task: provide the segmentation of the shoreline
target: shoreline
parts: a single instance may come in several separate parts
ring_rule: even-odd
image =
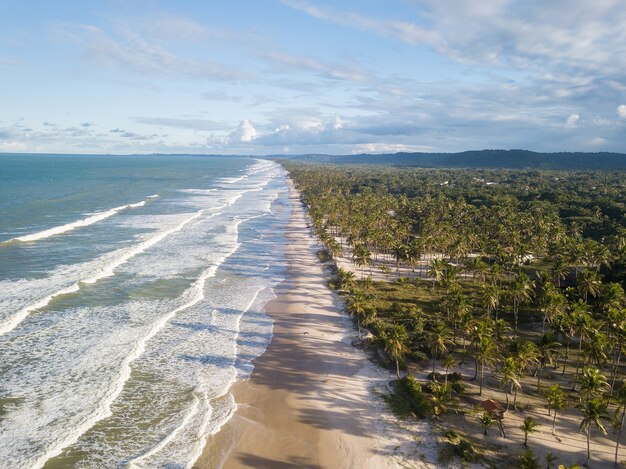
[[[234,414],[217,433],[209,437],[203,454],[193,466],[198,469],[219,468],[229,469],[244,468],[396,468],[411,461],[411,467],[426,467],[435,462],[434,442],[416,442],[415,427],[402,430],[380,398],[373,396],[373,392],[385,390],[393,374],[372,364],[362,351],[350,344],[356,334],[350,320],[336,304],[334,295],[326,285],[326,276],[313,251],[317,244],[307,225],[306,215],[298,193],[288,178],[291,214],[286,233],[287,239],[286,256],[288,264],[286,279],[274,289],[276,298],[268,302],[264,309],[274,322],[273,336],[265,352],[254,360],[254,368],[248,380],[235,383],[231,389],[237,403]],[[426,423],[421,423],[418,432],[428,432]]]

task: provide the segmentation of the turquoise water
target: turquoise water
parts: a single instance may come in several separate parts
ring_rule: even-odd
[[[235,405],[228,391],[233,382],[251,372],[251,360],[263,351],[271,336],[271,323],[261,308],[273,296],[272,289],[284,277],[284,230],[289,211],[284,171],[274,162],[244,158],[139,156],[0,155],[0,440],[0,460],[4,467],[189,467],[201,452],[206,438],[230,417]]]

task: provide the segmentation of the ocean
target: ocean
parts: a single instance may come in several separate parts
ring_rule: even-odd
[[[118,156],[6,155],[0,155],[0,466],[14,468],[91,468],[190,467],[201,453],[207,436],[216,431],[232,414],[236,405],[228,391],[235,381],[247,378],[252,369],[252,360],[264,351],[271,337],[272,322],[263,312],[263,305],[273,297],[273,288],[285,277],[285,228],[290,211],[285,171],[274,161],[247,158],[184,156]]]

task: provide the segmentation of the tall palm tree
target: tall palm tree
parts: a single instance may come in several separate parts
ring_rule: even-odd
[[[429,267],[427,274],[433,279],[432,287],[434,291],[435,282],[440,283],[443,277],[447,264],[444,260],[439,258],[435,258],[430,262]]]
[[[561,281],[565,279],[568,271],[568,267],[563,258],[561,257],[557,257],[554,262],[551,271],[554,281],[555,279],[559,288],[561,287]]]
[[[600,430],[603,435],[606,435],[607,433],[602,421],[608,419],[607,410],[607,404],[600,399],[596,398],[593,398],[584,402],[580,406],[583,417],[579,429],[586,432],[587,446],[587,457],[584,465],[587,465],[590,459],[590,440],[592,427],[595,427]]]
[[[588,300],[589,295],[596,297],[600,294],[602,287],[602,283],[599,276],[598,272],[594,270],[583,270],[578,278],[577,283],[577,287],[578,291],[586,303]]]
[[[395,362],[398,380],[400,377],[399,362],[409,350],[406,344],[408,337],[406,329],[402,326],[394,326],[387,335],[386,339],[385,350]]]
[[[348,309],[357,319],[359,339],[361,339],[361,316],[364,316],[365,314],[367,303],[367,298],[365,294],[360,291],[355,291],[349,298],[347,302]]]
[[[476,358],[480,365],[480,382],[479,395],[483,396],[482,395],[484,378],[484,369],[485,365],[489,365],[491,363],[495,360],[496,352],[497,350],[494,341],[489,337],[483,337],[480,341],[478,345],[478,349],[476,351]]]
[[[610,388],[607,378],[601,371],[596,368],[590,367],[585,367],[582,371],[580,379],[581,388],[580,391],[580,400],[588,400],[599,397]]]
[[[493,284],[484,284],[484,282],[481,286],[482,300],[482,304],[487,311],[489,317],[492,313],[497,311],[497,309],[500,303],[501,291],[497,285]]]
[[[505,358],[504,362],[500,370],[501,374],[500,385],[505,391],[506,408],[508,411],[509,405],[509,392],[514,392],[514,400],[516,397],[517,393],[521,388],[520,374],[517,363],[513,357],[511,356]],[[515,401],[514,402],[514,408],[515,406]]]
[[[567,397],[565,391],[562,390],[558,384],[556,384],[549,387],[546,399],[548,403],[549,415],[550,413],[550,409],[552,409],[554,413],[553,418],[552,433],[556,434],[555,426],[557,414],[557,412],[563,410],[565,406],[567,401]]]
[[[438,321],[428,333],[427,338],[430,348],[431,355],[433,359],[433,379],[435,379],[435,374],[436,360],[448,352],[447,346],[452,343],[451,332],[449,328],[441,321]]]
[[[353,253],[352,257],[355,264],[360,268],[362,277],[364,276],[363,271],[363,267],[372,264],[371,252],[365,244],[361,243],[354,246]]]
[[[569,314],[571,318],[573,329],[579,340],[579,351],[577,359],[577,363],[575,376],[578,376],[581,362],[583,342],[588,339],[591,335],[595,333],[595,329],[593,321],[588,309],[588,305],[584,301],[580,300],[576,303],[572,304]]]
[[[625,420],[626,412],[626,382],[622,381],[621,385],[618,392],[614,397],[617,407],[615,411],[615,425],[618,430],[618,434],[616,440],[615,459],[614,463],[616,467],[618,464],[618,456],[620,441],[621,436]]]
[[[540,386],[541,372],[546,366],[556,362],[560,350],[561,344],[556,339],[553,334],[549,333],[547,334],[543,334],[538,343],[537,348],[539,363],[536,369],[537,381],[537,389],[539,392]]]
[[[400,263],[405,260],[406,261],[408,248],[405,244],[399,243],[394,246],[392,253],[396,261],[396,272],[400,271],[399,270]]]
[[[534,282],[522,271],[518,276],[511,290],[511,297],[513,301],[514,325],[514,330],[517,334],[518,324],[519,306],[532,298],[533,294]]]

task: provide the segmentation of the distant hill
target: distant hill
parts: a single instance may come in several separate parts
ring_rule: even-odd
[[[524,150],[480,150],[455,153],[411,153],[335,155],[314,154],[289,156],[283,155],[274,155],[275,159],[287,159],[295,161],[340,164],[372,164],[434,168],[454,167],[463,168],[495,168],[528,169],[581,170],[626,170],[626,154],[620,153],[599,152],[595,153],[575,152],[541,153]]]

